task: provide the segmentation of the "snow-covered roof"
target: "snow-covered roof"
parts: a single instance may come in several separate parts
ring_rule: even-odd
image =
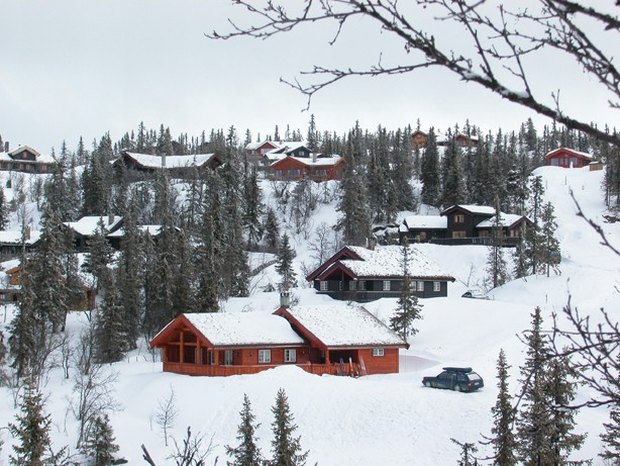
[[[0,231],[0,244],[13,244],[17,245],[22,244],[22,232],[18,230],[8,230],[4,231]],[[29,237],[25,241],[26,244],[29,245],[33,244],[40,239],[40,231],[31,231]]]
[[[468,211],[474,214],[495,215],[497,209],[487,206],[475,205],[457,204],[459,205],[452,206],[444,210],[442,214],[447,211],[456,207],[458,207]]]
[[[544,158],[546,159],[558,153],[565,152],[571,153],[580,157],[588,159],[592,159],[592,155],[588,153],[574,150],[574,149],[564,147],[560,147],[558,148],[553,150],[545,154]]]
[[[143,233],[145,233],[151,236],[155,236],[159,235],[162,225],[138,225],[138,229]],[[124,228],[122,227],[107,235],[109,237],[116,238],[120,238],[124,237],[125,233]]]
[[[19,163],[31,164],[46,163],[55,163],[56,161],[52,156],[48,155],[43,155],[28,146],[20,146],[20,147],[10,152],[0,152],[0,161],[11,161]],[[36,160],[25,160],[15,159],[13,156],[24,150],[27,150],[35,154]]]
[[[272,146],[278,147],[280,143],[275,141],[270,141],[267,140],[263,141],[251,143],[248,143],[245,147],[246,150],[255,150],[262,146],[262,145],[267,144],[274,145]]]
[[[447,219],[445,216],[431,215],[413,215],[411,216],[407,216],[404,220],[404,222],[409,229],[415,228],[418,229],[447,229]]]
[[[335,154],[329,157],[303,157],[285,156],[279,159],[271,164],[274,165],[282,160],[286,158],[294,160],[308,166],[312,166],[316,167],[323,166],[332,166],[337,164],[341,162],[343,158]]]
[[[524,218],[524,216],[515,214],[511,214],[501,213],[500,216],[499,226],[504,227],[511,227],[511,226]],[[492,217],[484,220],[476,225],[476,228],[493,228],[496,224],[496,216]]]
[[[358,277],[403,277],[403,247],[396,245],[389,245],[387,246],[377,246],[374,250],[370,250],[363,247],[355,246],[346,246],[363,260],[343,259],[338,261]],[[439,277],[452,278],[442,270],[413,245],[408,246],[409,251],[408,258],[408,272],[411,277],[416,278],[435,278]]]
[[[37,157],[41,155],[38,151],[27,145],[22,145],[9,152],[8,151],[8,155],[14,155],[26,150],[32,153]]]
[[[109,231],[114,229],[122,220],[122,216],[114,216],[110,223],[108,216],[85,216],[74,222],[64,222],[64,225],[72,229],[77,233],[84,236],[93,236],[97,230],[99,222],[102,221],[106,230]]]
[[[179,155],[165,155],[165,168],[178,168],[196,166],[201,166],[209,161],[214,155],[212,152],[207,154]],[[142,166],[150,168],[160,168],[164,167],[164,157],[157,155],[136,153],[134,152],[125,152],[125,154],[133,159]]]
[[[304,344],[304,339],[293,330],[288,321],[281,317],[263,312],[232,312],[228,313],[193,313],[183,314],[191,323],[200,332],[215,346],[275,345],[297,345]]]
[[[342,347],[355,346],[359,347],[378,346],[405,346],[405,342],[395,333],[378,319],[362,307],[333,303],[329,304],[288,308],[287,312],[305,328],[321,341],[326,347]]]

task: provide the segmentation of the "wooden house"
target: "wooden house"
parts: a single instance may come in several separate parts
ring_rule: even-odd
[[[546,165],[555,166],[566,168],[580,168],[589,165],[592,160],[592,155],[584,152],[580,152],[569,148],[561,147],[549,152],[544,157],[545,163]]]
[[[269,160],[265,156],[265,154],[279,148],[283,143],[271,141],[260,141],[262,142],[251,143],[247,144],[244,149],[244,154],[247,161],[258,168],[263,169],[269,165]]]
[[[120,157],[113,161],[112,165],[118,171],[124,168],[130,180],[139,180],[148,178],[154,174],[156,170],[161,169],[166,170],[173,178],[189,178],[197,167],[200,170],[209,169],[213,170],[222,165],[223,161],[215,153],[203,154],[181,155],[171,155],[161,154],[157,155],[123,151]]]
[[[523,215],[500,213],[499,219],[495,216],[489,218],[476,225],[476,233],[478,238],[500,239],[503,243],[512,241],[519,242],[525,235],[527,228],[533,226],[533,222]]]
[[[457,145],[463,147],[476,147],[479,143],[479,138],[474,135],[467,135],[462,133],[458,133],[453,137]]]
[[[305,178],[316,182],[341,179],[344,159],[339,156],[323,157],[306,157],[286,156],[286,157],[271,164],[270,169],[270,178],[273,180],[280,180],[297,181]]]
[[[222,376],[249,374],[284,365],[295,365],[313,374],[358,375],[398,372],[398,349],[409,347],[396,334],[366,311],[360,308],[341,307],[337,308],[333,306],[308,309],[289,309],[282,307],[273,314],[254,312],[183,314],[173,320],[152,339],[150,347],[162,349],[163,371],[189,375]]]
[[[473,238],[478,236],[476,228],[479,223],[492,217],[496,214],[495,208],[487,206],[473,205],[453,205],[442,211],[441,216],[447,217],[447,238],[460,239]]]
[[[107,215],[109,216],[85,216],[74,222],[64,222],[63,224],[73,239],[74,247],[76,252],[84,252],[88,250],[88,243],[96,234],[100,224],[104,226],[104,233],[106,236],[122,227],[123,221],[123,217],[119,216]]]
[[[603,170],[604,166],[604,164],[600,161],[593,161],[588,165],[590,171],[598,171]]]
[[[0,231],[0,258],[3,260],[19,257],[24,253],[29,253],[40,238],[40,231],[31,231],[30,228],[26,228],[26,230],[22,236],[22,232],[15,230]]]
[[[402,252],[402,246],[392,245],[390,246],[378,246],[373,250],[356,246],[346,246],[322,264],[306,278],[313,283],[318,293],[326,294],[335,299],[365,302],[387,297],[400,297],[404,276]],[[417,297],[424,298],[447,296],[448,282],[456,280],[442,271],[414,246],[409,246],[408,262],[407,267],[409,276],[412,281],[412,290]]]
[[[412,148],[420,148],[425,147],[428,141],[428,134],[420,130],[416,130],[418,131],[413,132],[411,136],[411,144]]]
[[[162,226],[153,224],[151,225],[138,225],[137,227],[141,234],[149,236],[153,239],[154,243],[157,244],[162,234]],[[124,226],[117,229],[106,235],[106,237],[113,248],[117,250],[121,249],[122,244],[125,233]],[[177,233],[181,233],[181,229],[178,227],[174,227],[174,231]]]
[[[399,229],[399,237],[407,236],[410,243],[414,242],[419,243],[429,242],[435,239],[445,238],[447,231],[447,218],[443,216],[433,215],[415,215],[405,217]]]
[[[15,171],[29,173],[43,174],[52,172],[57,163],[51,156],[42,155],[34,149],[28,146],[21,146],[10,152],[0,152],[0,171]]]

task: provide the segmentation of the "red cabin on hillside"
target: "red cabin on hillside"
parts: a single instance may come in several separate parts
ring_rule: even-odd
[[[169,323],[151,342],[151,347],[162,349],[163,371],[189,375],[220,376],[251,374],[282,365],[295,365],[313,374],[352,375],[395,373],[399,371],[398,348],[408,348],[408,344],[380,321],[361,307],[336,305],[299,309],[280,308],[273,314],[253,312],[182,314]]]
[[[580,168],[589,165],[592,160],[592,155],[584,152],[575,151],[575,150],[563,147],[560,147],[546,154],[544,158],[546,165],[563,167],[566,168]]]
[[[271,164],[270,170],[272,179],[277,180],[289,180],[296,181],[307,178],[315,182],[341,179],[341,175],[344,162],[343,158],[339,156],[323,157],[300,157],[288,156]]]

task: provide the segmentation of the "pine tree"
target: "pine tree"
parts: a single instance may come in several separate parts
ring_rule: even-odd
[[[238,427],[238,433],[236,437],[239,442],[237,447],[226,446],[227,455],[233,458],[233,462],[227,462],[228,466],[263,466],[264,462],[260,450],[256,444],[256,429],[261,425],[255,422],[255,415],[252,413],[250,400],[246,394],[244,394],[243,408],[240,413],[241,418],[241,422]]]
[[[272,412],[274,416],[274,420],[272,424],[272,431],[275,438],[271,441],[273,456],[269,466],[304,466],[309,452],[302,452],[300,441],[300,437],[294,437],[294,433],[298,427],[294,423],[294,418],[289,406],[287,397],[284,389],[280,388],[277,393],[275,404],[272,408]]]
[[[409,265],[411,261],[410,254],[410,250],[405,237],[401,250],[401,262],[403,270],[403,281],[397,307],[395,313],[390,319],[390,327],[402,337],[406,341],[408,336],[417,334],[418,330],[413,325],[414,322],[422,318],[421,311],[422,305],[418,303],[418,297],[415,295],[413,287],[415,282],[412,282],[409,271]]]
[[[49,415],[44,414],[44,403],[42,395],[35,387],[31,380],[27,380],[24,393],[20,403],[20,412],[15,417],[16,422],[9,424],[9,431],[16,442],[13,447],[14,454],[9,457],[9,464],[17,466],[43,466],[47,464],[46,453],[50,447],[49,433],[51,421]]]
[[[538,273],[540,257],[543,254],[542,249],[540,235],[540,226],[539,222],[541,214],[543,202],[542,198],[545,190],[540,176],[536,176],[531,180],[530,187],[530,191],[531,195],[530,200],[529,218],[532,220],[533,224],[526,233],[528,241],[531,245],[531,250],[530,254],[532,270],[532,274]]]
[[[264,239],[265,243],[269,250],[274,252],[278,249],[280,236],[279,229],[279,223],[275,212],[270,206],[267,210],[266,214],[263,228],[265,232]]]
[[[550,275],[550,270],[553,269],[555,273],[559,273],[559,269],[560,251],[559,242],[555,237],[555,232],[557,228],[557,224],[555,220],[554,209],[553,205],[549,201],[542,206],[541,219],[542,224],[540,232],[540,241],[541,251],[539,263],[541,267],[545,269],[548,278]]]
[[[8,209],[6,203],[4,192],[4,188],[0,187],[0,230],[5,230],[8,224]]]
[[[442,171],[442,204],[445,206],[452,206],[463,202],[465,198],[464,185],[464,177],[461,160],[462,156],[461,151],[455,140],[449,131],[448,136],[448,142],[443,160]]]
[[[609,414],[609,422],[603,424],[605,431],[600,437],[604,445],[604,449],[600,456],[611,464],[615,465],[620,464],[620,408],[616,405],[614,405]]]
[[[293,269],[293,260],[296,254],[289,244],[289,236],[284,232],[280,241],[280,245],[278,250],[277,257],[276,271],[280,274],[282,281],[280,284],[282,290],[288,290],[292,287],[296,286],[296,275]]]
[[[110,363],[120,361],[123,357],[127,337],[124,331],[123,314],[123,310],[117,286],[113,276],[109,276],[105,281],[103,302],[100,306],[96,315],[94,336],[95,338],[95,358],[98,363]]]
[[[429,129],[427,143],[422,158],[421,173],[421,177],[423,185],[421,194],[423,203],[433,206],[439,206],[440,189],[439,168],[439,156],[434,128]]]
[[[253,167],[250,172],[246,174],[244,186],[244,207],[243,218],[244,228],[247,234],[248,242],[248,247],[251,249],[258,244],[262,236],[262,230],[260,220],[263,213],[262,195],[260,187],[258,183],[258,175],[255,167]]]
[[[507,267],[502,246],[503,234],[501,213],[499,210],[499,202],[497,202],[496,214],[494,217],[494,221],[492,231],[492,243],[488,249],[487,267],[486,271],[490,288],[495,288],[502,285],[508,281],[508,274]]]
[[[508,381],[509,376],[508,371],[510,367],[507,363],[503,348],[499,354],[497,365],[498,393],[496,403],[492,409],[493,423],[491,443],[494,450],[494,455],[493,464],[497,466],[513,466],[517,464],[517,460],[515,455],[516,449],[516,442],[512,430],[512,425],[514,418],[511,396],[509,392]]]
[[[95,418],[91,427],[84,441],[81,446],[81,450],[84,455],[89,458],[90,462],[88,464],[91,466],[108,466],[112,465],[119,447],[116,443],[111,425],[107,414],[103,414]]]
[[[353,245],[364,245],[370,233],[370,224],[367,189],[364,180],[366,175],[360,162],[363,145],[361,130],[357,124],[355,129],[349,133],[345,147],[344,158],[345,163],[340,184],[341,194],[338,204],[337,209],[340,214],[336,227],[343,235],[345,243]]]

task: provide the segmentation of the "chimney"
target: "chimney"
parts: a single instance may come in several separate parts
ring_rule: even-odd
[[[114,221],[114,217],[113,213],[110,212],[108,215],[108,226],[112,225]]]
[[[5,141],[4,146],[4,151],[8,153],[10,148],[10,144],[9,141]]]
[[[315,164],[317,160],[317,153],[313,152],[312,155],[312,160],[313,164]]]
[[[290,296],[288,291],[282,291],[280,294],[280,306],[283,308],[289,308],[290,306]]]

